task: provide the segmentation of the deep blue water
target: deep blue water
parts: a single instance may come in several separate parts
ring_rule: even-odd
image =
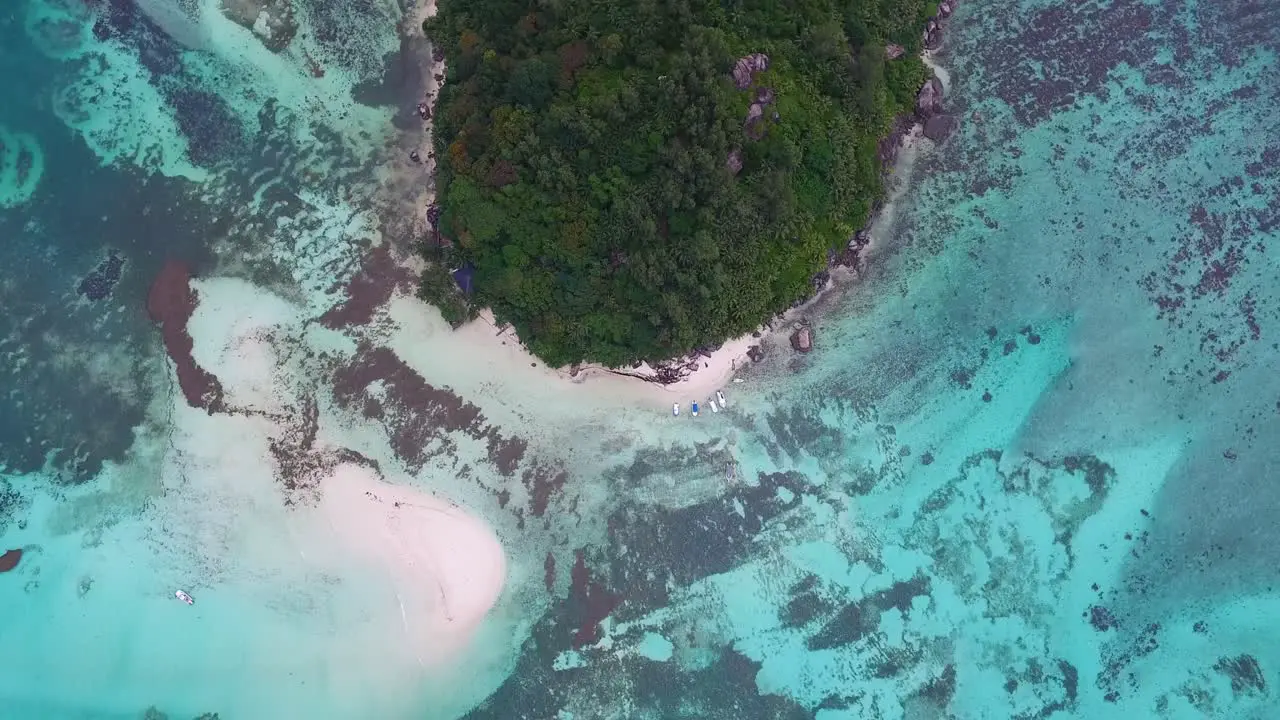
[[[192,200],[187,181],[156,176],[128,165],[104,167],[78,134],[63,123],[53,111],[53,92],[75,72],[74,66],[53,61],[37,50],[24,28],[22,7],[9,8],[0,24],[0,71],[5,78],[6,99],[0,120],[7,129],[34,137],[44,157],[44,170],[36,192],[26,203],[0,212],[0,266],[5,267],[0,302],[5,309],[0,332],[10,354],[0,386],[12,389],[0,419],[0,462],[12,472],[27,473],[45,468],[46,460],[69,481],[82,481],[98,471],[104,458],[119,458],[131,442],[131,427],[139,422],[151,390],[126,367],[148,356],[154,345],[145,315],[145,290],[168,254],[179,255],[198,266],[206,265],[218,231],[212,210]],[[108,296],[93,300],[80,283],[113,255],[125,261]],[[107,378],[83,369],[97,354],[118,352],[117,361],[127,365]]]

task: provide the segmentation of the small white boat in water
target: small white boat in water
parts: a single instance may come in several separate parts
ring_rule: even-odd
[[[715,393],[715,394],[720,406],[726,408],[727,408],[727,402],[724,395],[722,391],[718,390]]]
[[[673,403],[673,416],[679,416],[680,412],[680,407],[679,403]]]
[[[713,413],[719,413],[719,408],[715,400],[709,401],[709,405]]]
[[[194,605],[194,600],[189,594],[182,590],[175,591],[175,597],[176,597],[184,602],[188,605]]]

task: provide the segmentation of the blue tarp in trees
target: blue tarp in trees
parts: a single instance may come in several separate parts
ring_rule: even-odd
[[[469,262],[451,272],[453,278],[464,295],[470,295],[472,292],[473,277],[475,269],[473,265]]]

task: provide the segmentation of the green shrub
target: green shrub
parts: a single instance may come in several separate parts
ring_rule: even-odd
[[[440,96],[435,133],[443,232],[455,242],[449,263],[475,265],[473,303],[462,297],[439,261],[423,280],[423,297],[438,305],[452,323],[472,316],[474,305],[489,306],[549,365],[591,360],[615,365],[667,358],[747,332],[810,291],[810,277],[823,267],[827,251],[845,243],[882,192],[875,148],[895,114],[908,111],[928,71],[916,56],[885,62],[884,45],[893,41],[917,51],[924,15],[937,7],[920,0],[645,0],[623,3],[571,0],[535,4],[522,0],[440,0],[439,13],[423,27],[449,58],[451,76]],[[730,72],[739,57],[758,51],[769,55],[770,67],[747,92],[736,89]],[[756,87],[770,87],[776,96],[749,138],[743,124]],[[737,150],[743,169],[734,175],[725,162]]]

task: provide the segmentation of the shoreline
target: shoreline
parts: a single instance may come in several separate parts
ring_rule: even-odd
[[[578,396],[574,407],[586,405],[610,412],[638,406],[670,412],[670,403],[679,402],[686,411],[690,401],[705,402],[714,398],[715,389],[724,389],[728,395],[733,373],[742,368],[731,351],[735,347],[727,343],[721,352],[703,360],[710,366],[680,381],[664,385],[625,373],[631,371],[594,366],[552,368],[531,354],[510,328],[498,328],[487,308],[476,319],[452,329],[433,306],[413,296],[400,293],[393,296],[383,309],[393,328],[386,344],[403,360],[431,381],[454,389],[484,409],[486,416],[497,418],[523,407],[547,412],[567,396]],[[423,349],[422,338],[439,337],[431,352]],[[752,344],[759,341],[748,336]]]
[[[883,242],[882,236],[893,219],[897,199],[906,188],[895,179],[908,175],[927,139],[939,144],[943,138],[932,136],[927,127],[931,119],[951,120],[941,113],[942,99],[951,86],[949,74],[935,61],[934,54],[941,47],[944,22],[954,12],[955,1],[940,4],[939,12],[922,31],[923,47],[920,58],[933,74],[920,90],[914,111],[897,117],[889,134],[878,143],[884,196],[873,208],[865,226],[851,236],[845,248],[829,252],[827,266],[814,275],[812,295],[769,318],[753,332],[725,340],[713,350],[698,350],[654,364],[644,362],[632,367],[612,367],[589,363],[547,369],[554,378],[574,384],[599,383],[609,378],[645,389],[636,392],[655,401],[704,402],[714,397],[714,391],[744,380],[736,375],[767,357],[766,348],[785,346],[777,337],[785,331],[791,338],[792,351],[798,355],[812,351],[797,349],[795,334],[811,323],[806,315],[831,293],[862,273],[862,264]],[[414,202],[412,225],[435,234],[437,215],[432,117],[445,73],[445,62],[434,55],[427,60],[422,95],[428,110],[416,146],[423,165],[410,165],[406,170],[425,171],[429,180]],[[498,327],[489,308],[483,308],[478,317],[454,329],[458,333],[473,325],[492,327],[502,346],[513,343],[535,368],[543,364],[524,345],[510,326]],[[422,32],[421,22],[435,13],[437,0],[426,0],[410,18],[409,34],[430,41]],[[416,258],[411,256],[403,263],[408,267]],[[937,96],[928,94],[932,85]]]

